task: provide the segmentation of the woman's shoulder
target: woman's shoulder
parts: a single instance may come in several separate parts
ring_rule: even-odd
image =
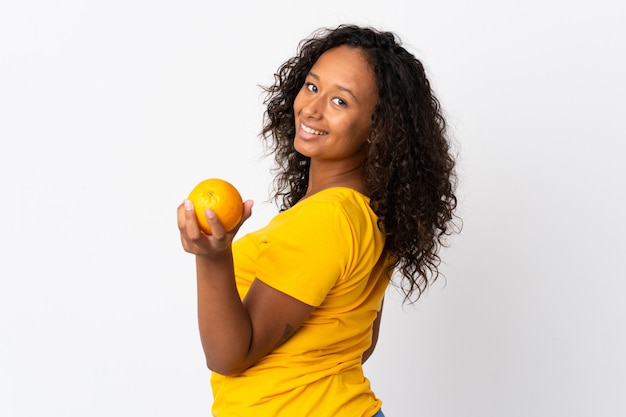
[[[359,218],[367,219],[371,219],[376,217],[369,204],[370,200],[369,197],[354,189],[346,187],[331,187],[320,191],[300,201],[290,209],[294,216],[313,216],[318,218],[326,216],[334,218],[340,218],[356,220]]]

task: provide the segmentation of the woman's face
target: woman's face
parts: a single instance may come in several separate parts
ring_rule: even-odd
[[[360,49],[343,45],[329,50],[322,54],[311,69],[294,103],[295,124],[296,132],[293,144],[298,152],[315,160],[337,160],[361,162],[365,154],[364,150],[371,124],[372,115],[377,101],[377,92],[375,75]]]

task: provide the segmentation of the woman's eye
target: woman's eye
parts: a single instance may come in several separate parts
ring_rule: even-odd
[[[317,88],[314,84],[310,83],[305,83],[305,88],[310,91],[313,92],[317,92]]]
[[[332,100],[333,102],[334,103],[339,106],[345,106],[346,104],[346,102],[342,99],[338,97],[337,97]]]

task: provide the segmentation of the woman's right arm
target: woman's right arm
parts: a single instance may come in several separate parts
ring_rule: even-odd
[[[239,225],[232,231],[227,233],[212,212],[208,212],[207,219],[213,231],[213,235],[206,235],[200,231],[192,204],[186,200],[178,209],[178,222],[183,246],[186,251],[196,255],[196,262],[198,297],[198,320],[201,339],[208,367],[215,372],[225,375],[231,375],[239,373],[252,365],[290,337],[300,325],[310,314],[314,308],[267,285],[258,279],[254,281],[243,302],[240,298],[236,287],[231,246],[233,238],[241,224],[251,215],[252,201],[244,202],[244,216]]]

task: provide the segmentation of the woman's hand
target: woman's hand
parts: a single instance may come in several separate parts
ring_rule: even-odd
[[[178,225],[180,232],[182,245],[185,251],[200,256],[212,257],[230,249],[234,237],[241,226],[251,215],[252,212],[253,200],[248,200],[243,203],[243,213],[242,218],[238,224],[230,231],[226,232],[223,226],[213,211],[209,209],[206,210],[205,214],[212,231],[210,235],[201,231],[196,216],[192,201],[186,200],[180,204],[177,211]]]

